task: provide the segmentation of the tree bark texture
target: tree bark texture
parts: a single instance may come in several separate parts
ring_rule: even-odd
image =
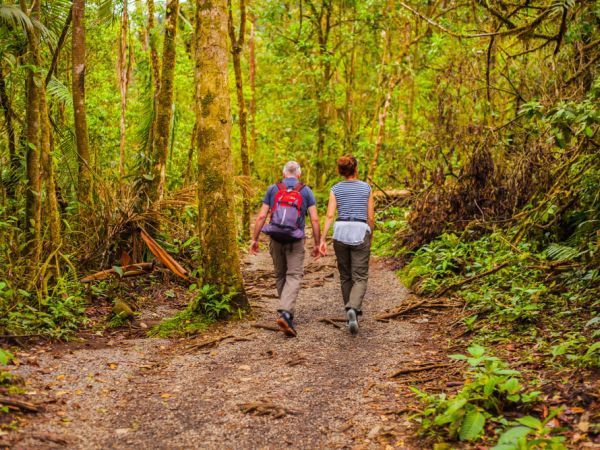
[[[85,73],[86,57],[85,34],[85,0],[73,0],[72,14],[73,24],[72,47],[72,68],[73,72],[72,81],[72,87],[75,133],[78,158],[78,199],[80,203],[90,206],[91,202],[92,182],[88,133],[85,99]]]
[[[245,4],[244,0],[240,0],[240,21],[239,34],[236,38],[236,32],[233,20],[232,0],[228,0],[228,30],[230,38],[236,86],[236,91],[239,119],[240,145],[240,150],[242,173],[243,177],[250,178],[250,173],[247,138],[247,112],[245,108],[245,101],[243,93],[243,82],[241,66],[241,54],[244,42],[246,22],[246,17]],[[250,197],[245,189],[243,193],[242,218],[242,239],[248,242],[250,235]]]
[[[198,126],[197,148],[198,162],[198,196],[199,204],[198,225],[201,253],[200,257],[201,275],[201,283],[215,285],[221,287],[225,293],[235,292],[239,294],[236,300],[238,305],[246,307],[247,301],[244,291],[238,250],[233,186],[232,158],[230,145],[231,129],[231,115],[228,79],[227,18],[227,0],[196,0],[195,59],[196,95],[195,100],[196,118]]]
[[[50,253],[59,248],[61,244],[61,224],[54,171],[54,162],[52,154],[51,132],[46,95],[46,91],[43,85],[39,90],[40,134],[40,148],[41,162],[45,187],[46,205],[46,209],[45,214],[50,234],[50,239],[47,245]]]
[[[164,194],[166,179],[166,163],[169,151],[169,143],[171,135],[173,112],[174,75],[176,60],[176,37],[179,8],[179,0],[168,0],[166,7],[165,29],[164,34],[162,66],[159,91],[157,98],[155,115],[153,159],[155,163],[153,173],[154,177],[152,182],[151,195],[152,200],[161,199]]]

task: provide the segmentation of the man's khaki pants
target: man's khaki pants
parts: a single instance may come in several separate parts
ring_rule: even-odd
[[[281,243],[271,238],[270,241],[270,250],[275,270],[277,291],[280,301],[278,311],[288,311],[293,317],[295,306],[304,272],[304,263],[305,251],[304,244],[305,240],[303,239],[289,243]]]
[[[337,260],[340,277],[343,300],[346,309],[352,308],[360,313],[362,310],[362,302],[367,289],[371,240],[371,234],[367,233],[363,243],[358,245],[350,245],[334,240],[333,244]]]

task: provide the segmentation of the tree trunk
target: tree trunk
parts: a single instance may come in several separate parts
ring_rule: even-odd
[[[149,41],[150,63],[151,67],[153,94],[153,115],[147,143],[147,150],[151,155],[154,148],[155,128],[156,122],[157,100],[159,94],[160,72],[157,45],[157,37],[155,31],[155,9],[154,0],[147,0],[148,15],[147,30]]]
[[[237,293],[235,302],[239,306],[247,307],[247,303],[241,274],[233,200],[232,161],[230,144],[231,128],[231,116],[228,78],[227,17],[226,0],[196,0],[195,57],[195,74],[196,86],[195,109],[198,128],[197,148],[198,162],[198,227],[201,252],[200,259],[201,274],[200,283],[219,286],[225,293]]]
[[[9,153],[9,169],[11,178],[15,177],[15,171],[18,165],[18,162],[16,156],[16,137],[14,127],[12,120],[12,110],[9,98],[6,89],[6,84],[1,64],[0,65],[0,106],[2,109],[5,122],[5,126],[7,133]],[[14,184],[12,178],[7,187],[7,196],[11,199],[15,199],[15,189],[16,179]]]
[[[90,157],[85,99],[85,65],[86,61],[85,42],[85,0],[73,0],[72,18],[73,22],[72,51],[72,68],[73,72],[72,79],[73,102],[75,133],[78,158],[78,201],[88,206],[91,204],[92,180],[90,169]]]
[[[40,133],[40,151],[42,168],[44,176],[46,203],[46,218],[50,233],[50,239],[48,243],[48,251],[51,253],[60,247],[61,243],[61,224],[59,208],[56,190],[56,185],[54,173],[54,163],[52,155],[51,134],[45,88],[43,85],[39,90]]]
[[[256,19],[253,13],[250,19],[251,23],[251,26],[248,45],[249,47],[249,80],[251,93],[248,107],[249,113],[250,135],[250,144],[249,155],[251,170],[253,167],[253,158],[255,157],[257,148],[256,137],[256,87],[255,83],[256,69],[255,44],[255,31]]]
[[[32,33],[28,33],[28,47],[31,66],[28,71],[26,85],[27,106],[26,111],[26,148],[27,178],[26,207],[26,228],[28,232],[28,244],[27,251],[31,267],[35,267],[40,259],[41,253],[41,181],[40,158],[40,99],[39,86],[40,80],[36,80],[35,67],[39,67],[39,32],[35,29]],[[39,20],[39,8],[31,12],[31,17]],[[26,0],[21,0],[20,4],[23,11],[27,13]]]
[[[176,36],[179,7],[179,0],[168,0],[166,7],[165,30],[164,36],[162,66],[159,92],[156,104],[154,134],[154,148],[152,153],[155,163],[152,182],[151,195],[152,200],[161,199],[164,194],[166,179],[166,163],[169,151],[169,140],[171,135],[173,111],[174,73],[176,61]]]
[[[121,24],[119,36],[118,67],[118,74],[121,103],[120,128],[120,152],[119,173],[122,180],[125,175],[125,157],[126,135],[126,122],[125,118],[127,101],[127,94],[132,65],[131,57],[131,53],[128,54],[128,34],[129,28],[128,21],[128,11],[125,3],[123,8]]]
[[[378,126],[378,132],[372,160],[368,172],[368,174],[373,180],[378,163],[380,152],[382,147],[385,134],[385,127],[390,105],[392,94],[395,84],[394,79],[389,80],[388,88],[384,102],[383,108],[379,115]]]
[[[246,16],[244,0],[240,0],[240,20],[239,35],[237,38],[233,20],[232,1],[228,0],[228,28],[231,44],[231,52],[233,56],[233,62],[236,85],[236,91],[239,119],[240,143],[240,151],[242,170],[242,175],[248,179],[250,175],[247,138],[247,113],[245,107],[245,102],[243,92],[243,82],[241,66],[241,54],[244,41]],[[250,200],[247,191],[244,189],[243,196],[242,229],[242,237],[243,241],[248,241],[250,232]]]

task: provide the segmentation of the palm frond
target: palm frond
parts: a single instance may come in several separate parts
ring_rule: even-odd
[[[72,108],[73,106],[73,102],[72,95],[68,88],[64,84],[54,77],[52,77],[47,87],[47,93],[52,97],[59,102],[64,104]]]
[[[547,257],[552,260],[559,261],[571,261],[579,257],[582,253],[578,249],[556,243],[552,243],[554,244],[550,244],[546,250]]]
[[[15,5],[0,5],[0,23],[12,29],[20,28],[27,34],[34,32],[34,24],[27,14]]]

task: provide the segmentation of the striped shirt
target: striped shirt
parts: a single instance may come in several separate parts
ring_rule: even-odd
[[[338,220],[349,219],[355,219],[367,221],[368,201],[371,191],[371,187],[365,182],[358,180],[353,180],[349,181],[343,181],[336,184],[331,188],[331,192],[335,195],[338,211]]]
[[[368,216],[368,201],[371,191],[371,187],[365,182],[357,180],[339,182],[332,187],[331,191],[336,198],[338,213],[338,217],[334,226],[333,239],[348,245],[358,245],[363,243],[367,233],[371,233],[370,226],[366,223]]]

